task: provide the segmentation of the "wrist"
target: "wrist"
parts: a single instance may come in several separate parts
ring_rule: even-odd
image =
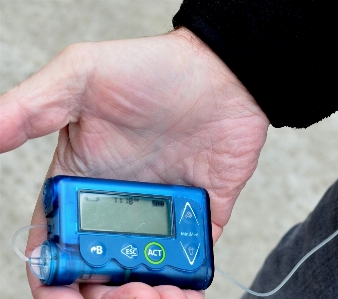
[[[239,81],[235,75],[219,57],[211,48],[196,35],[186,27],[181,26],[176,29],[168,33],[175,38],[185,49],[185,51],[189,52],[194,51],[193,55],[188,55],[191,57],[198,58],[202,59],[202,63],[208,65],[210,70],[217,72],[221,76],[222,74],[226,75],[227,81]]]
[[[207,81],[205,84],[214,89],[214,93],[216,94],[226,102],[226,108],[236,108],[231,110],[235,113],[238,113],[238,117],[255,114],[263,118],[265,122],[270,123],[265,114],[255,100],[242,83],[225,63],[210,47],[191,31],[185,27],[181,26],[167,34],[171,37],[181,46],[179,50],[181,52],[177,55],[185,56],[187,61],[195,66],[200,72],[204,71],[208,72]]]

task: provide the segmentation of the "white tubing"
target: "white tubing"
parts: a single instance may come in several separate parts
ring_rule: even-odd
[[[269,292],[265,293],[259,293],[251,290],[247,288],[228,275],[228,274],[219,269],[216,265],[215,269],[218,271],[224,276],[232,282],[241,288],[245,291],[253,295],[260,297],[266,297],[271,295],[275,293],[281,289],[285,284],[292,276],[295,272],[307,258],[308,258],[314,253],[338,235],[338,230],[331,235],[305,255],[296,265],[283,281],[273,290]]]
[[[21,253],[16,244],[16,240],[18,235],[22,233],[24,231],[36,228],[45,228],[48,226],[45,224],[35,224],[37,225],[32,225],[24,227],[18,230],[13,236],[12,241],[12,245],[14,250],[21,259],[23,259],[26,263],[29,259],[29,258],[25,256],[25,255]]]

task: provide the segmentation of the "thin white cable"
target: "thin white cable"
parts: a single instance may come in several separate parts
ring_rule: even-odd
[[[259,293],[251,290],[247,288],[241,284],[231,277],[226,273],[221,270],[216,266],[215,268],[224,276],[232,282],[241,288],[245,291],[253,295],[260,297],[266,297],[271,295],[275,293],[280,290],[291,277],[295,272],[307,258],[308,258],[314,253],[338,235],[338,230],[331,235],[305,255],[296,265],[284,280],[273,290],[269,292],[265,293]]]
[[[20,258],[27,262],[28,260],[29,262],[29,258],[25,256],[25,255],[21,253],[16,244],[16,240],[18,235],[22,233],[24,231],[29,230],[35,228],[45,228],[48,226],[45,224],[35,224],[37,225],[32,225],[24,227],[18,230],[13,236],[12,241],[12,245],[14,250]]]

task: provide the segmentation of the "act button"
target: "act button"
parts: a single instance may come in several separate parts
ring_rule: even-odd
[[[152,263],[153,264],[159,264],[163,262],[165,258],[165,251],[164,247],[160,244],[156,242],[152,242],[148,244],[147,244],[144,250],[144,254],[148,262]]]

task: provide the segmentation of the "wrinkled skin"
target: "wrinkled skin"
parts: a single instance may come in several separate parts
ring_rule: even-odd
[[[201,186],[208,189],[211,199],[212,226],[214,243],[221,236],[222,229],[229,219],[235,200],[256,167],[260,151],[264,143],[269,122],[260,108],[238,79],[212,51],[187,29],[183,28],[162,36],[127,40],[77,44],[69,47],[37,73],[4,95],[0,99],[1,122],[0,131],[1,142],[0,151],[5,152],[20,146],[28,139],[42,136],[60,130],[58,143],[47,177],[61,174],[163,183]],[[196,299],[203,298],[203,292],[184,290],[171,286],[152,287],[141,283],[131,283],[118,287],[78,284],[62,287],[46,287],[28,271],[29,280],[34,298],[39,299],[61,298],[66,299],[125,299],[129,298],[148,299]],[[45,234],[39,229],[31,231],[26,252],[26,256],[45,239]],[[39,196],[31,223],[46,223]]]

